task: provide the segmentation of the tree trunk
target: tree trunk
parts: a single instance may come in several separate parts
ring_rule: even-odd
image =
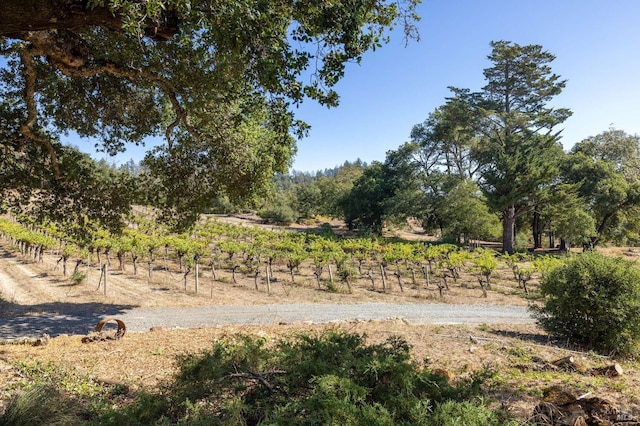
[[[565,240],[562,238],[561,237],[560,244],[560,248],[559,246],[560,251],[565,252],[569,251],[568,250],[566,240]]]
[[[402,280],[402,277],[400,269],[399,264],[397,264],[397,269],[396,274],[398,282],[401,292],[404,292]]]
[[[532,224],[532,231],[534,243],[534,249],[542,248],[542,237],[543,227],[541,218],[539,213],[536,209],[533,213]]]
[[[514,254],[514,240],[515,234],[514,230],[515,224],[515,206],[511,205],[503,213],[503,236],[502,240],[503,244],[502,251],[510,254]]]
[[[615,364],[589,370],[592,375],[610,377],[616,377],[624,375],[624,371],[621,366],[617,362]]]
[[[102,267],[102,265],[101,250],[99,248],[97,249],[96,250],[97,259],[98,263],[98,267],[101,271]]]
[[[314,275],[316,276],[317,286],[318,284],[318,289],[321,289],[321,275],[323,270],[323,266],[319,266],[315,268]]]
[[[148,263],[148,276],[149,280],[151,279],[153,270],[153,263],[155,259],[154,249],[149,249],[148,254],[149,258]]]
[[[118,268],[121,271],[125,271],[124,260],[124,253],[118,251],[116,255],[118,260],[119,265]]]
[[[260,264],[258,262],[258,267],[256,267],[254,274],[254,283],[256,291],[259,291],[259,282],[260,270],[259,266]]]
[[[375,282],[372,270],[370,269],[367,274],[368,277],[371,281],[372,286],[372,290],[375,290]]]
[[[236,274],[236,270],[240,267],[237,265],[235,265],[231,267],[232,278],[232,282],[233,284],[237,284]]]
[[[210,265],[212,273],[212,277],[214,281],[218,279],[217,278],[215,264],[213,257],[210,261]]]

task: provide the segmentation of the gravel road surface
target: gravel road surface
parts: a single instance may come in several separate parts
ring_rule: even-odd
[[[422,324],[533,323],[533,319],[525,307],[490,305],[412,304],[363,303],[365,304],[281,304],[246,306],[213,306],[182,308],[154,308],[123,310],[116,309],[103,311],[99,313],[78,312],[24,313],[7,314],[0,316],[0,339],[15,339],[41,336],[45,333],[53,337],[62,334],[86,334],[104,317],[115,317],[125,322],[128,331],[147,331],[154,326],[166,328],[194,328],[210,326],[237,325],[273,325],[283,323],[324,323],[347,320],[403,319],[411,323]]]

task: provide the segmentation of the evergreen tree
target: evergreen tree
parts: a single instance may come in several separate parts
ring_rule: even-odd
[[[487,82],[481,93],[468,97],[470,103],[481,116],[480,134],[482,138],[473,154],[480,165],[479,185],[483,190],[492,209],[501,213],[503,225],[502,239],[504,252],[514,252],[515,227],[516,219],[532,211],[540,192],[556,179],[559,173],[558,161],[563,152],[559,140],[559,131],[553,130],[571,115],[570,110],[562,108],[555,109],[547,104],[565,87],[566,81],[553,74],[549,65],[555,57],[538,45],[521,46],[512,42],[498,41],[492,43],[492,52],[488,58],[494,64],[483,71]]]

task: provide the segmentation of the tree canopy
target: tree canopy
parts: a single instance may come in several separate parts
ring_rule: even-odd
[[[146,156],[150,183],[169,189],[157,197],[158,204],[181,222],[191,220],[188,212],[201,208],[203,201],[224,193],[235,198],[263,190],[275,171],[285,172],[295,150],[295,136],[303,136],[309,126],[295,119],[292,107],[308,98],[330,107],[339,104],[334,85],[343,77],[347,62],[360,62],[364,53],[381,46],[388,38],[387,31],[397,23],[404,25],[406,37],[417,37],[414,25],[416,0],[319,1],[117,0],[8,0],[0,3],[0,53],[4,58],[0,72],[0,124],[1,164],[19,161],[37,169],[40,183],[36,188],[21,180],[20,189],[52,190],[56,187],[61,199],[72,193],[71,172],[60,164],[59,137],[70,132],[97,140],[99,148],[110,154],[125,150],[128,143],[140,144],[150,137],[163,137],[166,143]],[[2,192],[18,189],[9,179],[0,185]]]
[[[410,142],[403,145],[396,151],[390,151],[380,171],[388,170],[392,164],[396,172],[388,183],[377,179],[375,187],[385,189],[368,193],[382,195],[374,198],[376,207],[387,206],[383,216],[415,215],[422,218],[425,229],[438,227],[442,234],[449,233],[456,237],[463,233],[467,237],[491,235],[495,217],[486,210],[486,206],[501,217],[503,250],[510,253],[514,251],[516,220],[538,211],[549,198],[554,184],[559,183],[560,161],[564,155],[557,127],[572,114],[567,108],[555,108],[549,105],[553,98],[561,92],[566,82],[551,71],[550,63],[556,58],[538,45],[522,45],[506,41],[493,41],[488,59],[492,65],[483,72],[487,84],[478,92],[451,87],[453,95],[423,122],[412,129]],[[364,193],[362,186],[372,181],[361,180],[355,187],[361,191],[355,198],[361,211],[356,216],[362,219],[367,216]],[[400,205],[402,215],[394,212]],[[372,174],[365,170],[365,176]]]
[[[622,244],[637,242],[640,229],[636,219],[640,208],[640,137],[627,134],[622,130],[610,129],[600,134],[586,139],[574,146],[564,162],[562,176],[566,183],[575,185],[588,213],[594,222],[596,231],[591,233],[591,243],[595,245],[602,240],[607,240]],[[627,241],[630,236],[632,241]]]

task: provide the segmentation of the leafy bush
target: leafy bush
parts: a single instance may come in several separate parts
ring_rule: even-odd
[[[258,214],[262,219],[268,222],[283,225],[288,225],[297,221],[298,217],[297,213],[288,205],[283,203],[278,203],[270,207],[261,210]]]
[[[235,335],[216,341],[212,349],[203,354],[186,356],[180,362],[181,368],[174,381],[159,395],[154,398],[148,395],[128,406],[104,412],[96,424],[164,424],[217,425],[240,424],[285,425],[434,425],[430,417],[437,414],[439,419],[446,419],[450,410],[457,416],[462,412],[465,418],[476,416],[480,420],[470,424],[499,424],[497,414],[490,411],[478,397],[484,377],[477,376],[453,386],[443,377],[412,361],[408,344],[402,338],[392,337],[383,343],[368,345],[364,336],[331,329],[318,334],[301,334],[275,342],[243,335]],[[475,403],[446,411],[448,401],[462,402],[473,398]],[[458,424],[453,417],[447,424]]]
[[[47,375],[34,391],[24,393],[12,401],[0,417],[0,425],[82,424],[93,425],[245,425],[249,424],[276,425],[415,425],[419,426],[446,425],[499,425],[508,421],[501,412],[492,411],[480,397],[482,384],[490,373],[486,372],[452,384],[444,377],[433,373],[426,367],[412,361],[409,345],[400,337],[390,337],[385,343],[367,344],[365,336],[346,332],[339,329],[329,329],[317,334],[305,333],[275,341],[243,335],[231,335],[215,341],[212,348],[204,353],[184,356],[179,359],[180,370],[172,380],[155,392],[138,391],[131,398],[111,389],[100,392],[80,392],[76,386],[68,390],[68,381],[38,364],[32,365],[33,374]]]
[[[207,213],[218,214],[236,214],[241,210],[237,206],[232,203],[227,196],[223,196],[215,199],[212,201],[211,206],[207,209]]]
[[[624,355],[638,354],[640,335],[640,271],[634,263],[617,257],[608,257],[593,250],[569,259],[566,264],[552,269],[543,275],[540,290],[545,299],[544,305],[533,309],[539,324],[551,334],[568,339],[585,347],[603,352]]]
[[[517,252],[521,252],[519,253],[526,252],[531,246],[531,245],[529,240],[530,236],[528,233],[522,232],[520,232],[515,235],[514,246],[514,250]]]

